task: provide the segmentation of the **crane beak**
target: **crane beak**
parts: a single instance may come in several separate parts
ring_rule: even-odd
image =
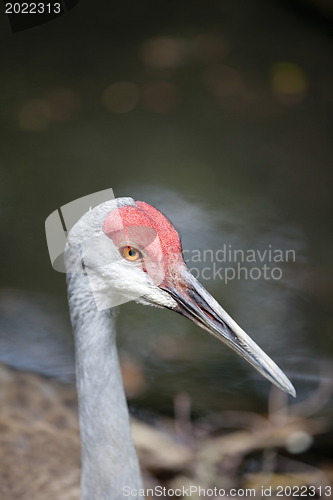
[[[296,391],[290,381],[282,371],[275,363],[244,331],[228,314],[194,277],[186,268],[183,274],[183,278],[175,284],[164,288],[174,299],[177,303],[177,307],[173,310],[183,315],[225,343],[232,349],[247,361],[265,377],[279,388],[293,396],[296,397]]]

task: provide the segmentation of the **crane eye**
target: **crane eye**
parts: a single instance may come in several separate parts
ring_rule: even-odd
[[[121,246],[120,251],[122,256],[129,261],[135,261],[139,260],[143,258],[143,255],[139,250],[132,246],[127,245],[122,247]]]

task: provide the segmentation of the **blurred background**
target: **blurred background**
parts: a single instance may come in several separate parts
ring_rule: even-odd
[[[332,333],[332,173],[332,5],[324,1],[239,0],[90,2],[82,0],[68,15],[38,27],[1,38],[0,92],[1,120],[0,176],[1,230],[0,360],[8,365],[68,380],[73,379],[73,343],[66,302],[65,276],[53,271],[49,261],[44,232],[45,219],[53,210],[81,196],[112,187],[116,197],[129,196],[155,205],[167,215],[180,232],[185,250],[218,250],[222,248],[295,251],[295,259],[278,263],[281,279],[235,279],[227,283],[218,276],[198,277],[231,315],[282,368],[296,387],[298,399],[289,403],[298,406],[313,401],[320,416],[330,422],[333,412],[331,397],[333,348]],[[265,413],[270,389],[267,381],[215,339],[175,314],[130,303],[122,306],[117,325],[119,349],[131,410],[146,421],[153,421],[157,415],[173,418],[184,406],[194,422],[230,411]],[[329,423],[314,441],[312,437],[297,453],[304,452],[303,463],[329,466],[333,440]],[[193,262],[194,255],[188,252],[189,268],[236,267],[235,262]],[[248,270],[263,263],[245,263]]]

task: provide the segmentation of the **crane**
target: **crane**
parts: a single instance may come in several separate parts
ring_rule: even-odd
[[[134,300],[138,303],[165,308],[183,315],[226,344],[246,360],[271,382],[284,391],[295,396],[295,390],[290,381],[280,369],[237,324],[186,268],[183,258],[179,235],[169,220],[159,211],[150,204],[127,197],[114,199],[103,203],[85,213],[68,233],[65,255],[69,307],[75,342],[76,368],[76,380],[78,393],[82,459],[81,500],[119,500],[125,498],[124,492],[131,493],[130,499],[142,499],[142,485],[138,461],[131,435],[128,409],[121,379],[117,353],[115,324],[117,305],[128,300]]]

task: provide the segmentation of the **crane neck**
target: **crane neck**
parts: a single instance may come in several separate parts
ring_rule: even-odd
[[[88,277],[83,274],[67,274],[68,299],[75,340],[76,362],[76,381],[78,393],[82,460],[81,500],[118,500],[126,498],[123,489],[139,491],[137,495],[127,496],[131,500],[144,498],[138,495],[142,485],[138,462],[131,434],[128,410],[121,377],[116,346],[115,320],[116,310],[112,309],[100,311],[97,310],[92,293],[89,286]]]

